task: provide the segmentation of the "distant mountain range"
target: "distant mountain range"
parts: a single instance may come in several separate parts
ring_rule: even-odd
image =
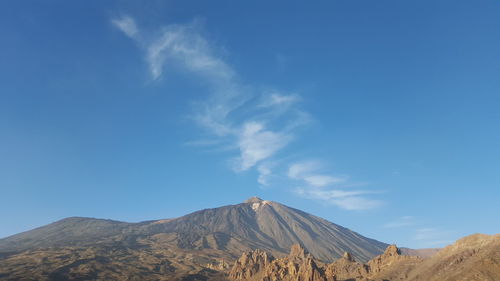
[[[374,257],[383,253],[389,245],[363,236],[353,231],[302,211],[274,202],[253,197],[243,203],[198,211],[179,218],[130,223],[99,219],[74,217],[61,220],[51,224],[5,238],[0,240],[0,280],[226,280],[234,263],[242,254],[258,249],[278,258],[286,258],[292,245],[299,245],[322,263],[333,262],[348,253],[353,260],[367,262]],[[408,249],[403,249],[407,254],[425,257],[433,254],[436,250],[430,249],[422,251]]]

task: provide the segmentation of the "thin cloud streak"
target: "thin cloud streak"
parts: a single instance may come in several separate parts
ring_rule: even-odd
[[[442,247],[455,241],[449,238],[451,234],[449,231],[445,231],[441,229],[433,227],[422,227],[424,228],[419,228],[415,230],[415,235],[414,233],[413,239],[419,243],[421,247],[435,247],[437,246]]]
[[[373,194],[373,192],[367,191],[345,191],[332,189],[330,190],[324,190],[308,187],[304,188],[296,188],[295,193],[304,198],[320,200],[336,206],[346,210],[365,210],[372,209],[378,207],[382,205],[381,201],[368,198],[363,195]]]
[[[376,208],[382,205],[381,201],[368,198],[367,195],[379,192],[360,190],[341,190],[339,185],[348,182],[348,177],[338,177],[329,175],[323,172],[322,164],[318,161],[304,161],[290,165],[287,174],[290,179],[300,182],[306,186],[295,190],[296,194],[304,198],[311,199],[320,200],[347,210],[364,210]]]

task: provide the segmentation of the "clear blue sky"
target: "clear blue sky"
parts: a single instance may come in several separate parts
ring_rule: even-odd
[[[255,1],[0,1],[0,238],[70,216],[83,216],[134,221],[175,217],[200,209],[238,203],[254,195],[301,209],[382,241],[412,247],[439,247],[469,233],[500,233],[500,2],[495,0],[417,0]]]

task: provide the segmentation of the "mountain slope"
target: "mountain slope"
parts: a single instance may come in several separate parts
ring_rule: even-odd
[[[463,238],[457,241],[453,244],[444,248],[432,257],[426,260],[410,273],[408,280],[450,281],[459,280],[500,280],[500,234],[493,235],[479,234],[475,234]]]
[[[0,251],[15,251],[39,248],[93,244],[97,242],[113,236],[119,235],[133,224],[110,220],[88,218],[76,217],[69,217],[45,226],[11,236],[4,239],[0,239]]]
[[[341,256],[345,251],[349,251],[359,260],[366,261],[372,257],[383,252],[387,244],[365,237],[348,229],[301,211],[275,202],[262,200],[258,198],[252,198],[241,204],[199,211],[165,223],[152,225],[143,229],[144,233],[168,233],[172,232],[189,234],[189,239],[184,240],[181,247],[203,247],[203,241],[214,234],[218,235],[217,244],[211,245],[205,243],[205,247],[216,248],[222,250],[245,247],[252,249],[259,248],[270,252],[276,255],[284,255],[293,244],[301,244],[312,254],[322,260],[331,261]]]
[[[258,248],[268,251],[278,256],[285,255],[292,244],[301,244],[312,254],[325,261],[331,261],[339,257],[346,251],[350,251],[357,260],[365,261],[382,252],[387,244],[365,237],[348,229],[307,213],[275,202],[262,200],[258,198],[251,198],[243,203],[198,211],[176,219],[129,223],[107,220],[84,218],[68,218],[55,223],[0,240],[0,251],[7,252],[53,247],[98,245],[118,243],[127,247],[142,243],[149,245],[159,243],[187,251],[222,252],[230,258],[235,258],[245,251]]]

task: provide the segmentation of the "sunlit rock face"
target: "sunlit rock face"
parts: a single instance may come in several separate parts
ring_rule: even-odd
[[[290,280],[327,281],[322,268],[318,266],[312,255],[308,254],[303,247],[297,244],[292,246],[291,250],[289,255],[283,258],[277,259],[267,259],[268,256],[260,250],[244,253],[238,261],[236,261],[229,275],[233,280],[255,280],[276,281],[281,280],[285,281]],[[247,267],[244,266],[246,263]]]
[[[380,255],[373,258],[365,264],[359,263],[347,252],[340,258],[330,264],[326,264],[317,260],[302,247],[298,245],[292,246],[289,255],[282,258],[275,259],[265,264],[259,263],[258,270],[252,270],[250,274],[244,275],[245,269],[241,269],[241,263],[236,263],[232,269],[231,279],[236,276],[239,278],[232,280],[275,281],[279,280],[288,281],[306,280],[337,281],[453,281],[473,280],[478,281],[500,281],[500,235],[491,235],[477,234],[460,239],[456,243],[445,248],[430,258],[425,259],[417,256],[404,256],[396,245],[391,245]],[[262,252],[258,250],[257,254],[263,256]]]

